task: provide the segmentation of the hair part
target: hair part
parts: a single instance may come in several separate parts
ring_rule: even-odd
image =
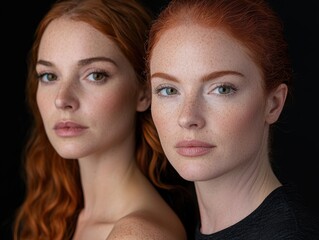
[[[152,26],[149,35],[148,41],[146,69],[149,75],[149,62],[152,55],[152,51],[163,33],[169,29],[182,25],[198,24],[213,29],[215,28],[225,32],[235,39],[244,47],[251,58],[259,68],[263,77],[265,91],[268,92],[276,88],[279,84],[284,83],[290,88],[292,79],[292,72],[288,52],[288,48],[283,31],[283,25],[279,17],[268,5],[264,0],[213,0],[209,1],[205,0],[172,0],[164,11],[161,12],[158,18]]]

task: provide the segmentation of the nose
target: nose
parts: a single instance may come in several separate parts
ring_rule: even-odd
[[[76,93],[76,87],[70,83],[61,83],[61,85],[56,96],[55,101],[55,105],[57,109],[67,110],[70,111],[75,111],[79,106],[79,102]]]
[[[190,129],[200,129],[204,127],[206,122],[205,121],[202,103],[203,100],[200,99],[200,97],[187,97],[182,104],[181,110],[179,114],[178,123],[180,127]]]

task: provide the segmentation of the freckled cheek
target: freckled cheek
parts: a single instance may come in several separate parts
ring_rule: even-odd
[[[55,108],[54,101],[52,105],[52,99],[49,94],[43,95],[41,93],[37,93],[36,98],[36,102],[42,118],[48,116],[49,119],[50,114],[47,114],[52,110],[54,106]]]
[[[155,125],[158,130],[162,128],[161,127],[163,123],[163,115],[165,115],[164,111],[163,110],[159,105],[152,103],[151,110],[151,114]]]
[[[167,136],[175,121],[173,117],[174,117],[173,113],[172,113],[167,105],[162,103],[158,103],[154,101],[153,101],[151,109],[152,117],[155,125],[160,136],[160,138],[165,138],[163,137]]]
[[[260,105],[256,106],[251,105],[240,108],[230,110],[226,116],[220,121],[223,131],[228,134],[233,136],[232,138],[236,137],[243,139],[246,137],[251,139],[251,135],[254,135],[262,129],[262,117],[260,109]]]
[[[52,131],[56,118],[55,119],[56,108],[50,94],[45,94],[37,93],[36,97],[36,101],[39,111],[46,133],[50,139],[50,135],[51,137],[53,133]]]
[[[93,103],[89,107],[93,109],[93,113],[95,112],[97,113],[101,113],[104,115],[108,116],[108,118],[112,118],[121,115],[125,115],[130,113],[131,112],[135,112],[135,108],[134,103],[136,102],[132,99],[129,99],[128,97],[117,94],[118,95],[114,94],[115,95],[108,95],[107,99],[106,97],[100,99],[99,102]],[[98,110],[94,109],[95,108],[91,106],[97,106],[95,107],[100,109]]]
[[[113,96],[108,98],[102,98],[97,102],[92,103],[86,105],[86,109],[82,109],[80,114],[83,116],[91,127],[99,132],[98,134],[102,134],[106,131],[110,137],[111,136],[116,137],[125,135],[126,136],[134,129],[135,123],[134,119],[136,115],[134,106],[132,104],[133,101],[128,101],[126,97]]]

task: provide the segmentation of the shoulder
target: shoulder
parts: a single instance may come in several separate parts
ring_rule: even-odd
[[[163,219],[155,215],[150,212],[144,211],[135,212],[122,218],[115,224],[113,229],[109,235],[108,240],[118,239],[125,240],[182,240],[186,240],[186,236],[184,230],[178,222],[171,222],[170,219]]]
[[[303,237],[307,236],[310,239],[317,239],[319,235],[319,223],[317,218],[313,215],[308,207],[306,207],[304,200],[298,191],[294,186],[289,185],[287,186],[283,186],[277,189],[272,193],[268,197],[261,206],[259,214],[261,223],[262,221],[270,233],[280,232],[283,236],[289,235],[294,236],[300,236],[300,239],[304,239]]]

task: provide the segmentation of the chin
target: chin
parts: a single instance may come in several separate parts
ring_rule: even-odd
[[[79,159],[91,156],[94,156],[96,153],[97,155],[97,148],[92,148],[92,146],[87,146],[89,145],[84,146],[83,144],[67,143],[64,142],[64,143],[56,145],[54,147],[56,151],[62,158],[69,159]]]
[[[77,154],[63,153],[58,152],[59,156],[60,156],[65,159],[78,159],[79,157],[79,155]]]
[[[180,176],[184,179],[188,181],[201,181],[206,180],[203,175],[203,171],[202,171],[196,166],[191,165],[189,166],[183,166],[183,168],[178,169],[178,168],[176,169]]]
[[[65,159],[78,159],[82,157],[83,156],[83,152],[79,152],[79,148],[75,149],[72,147],[68,148],[65,146],[61,148],[55,148],[56,151],[59,155],[60,156]]]

